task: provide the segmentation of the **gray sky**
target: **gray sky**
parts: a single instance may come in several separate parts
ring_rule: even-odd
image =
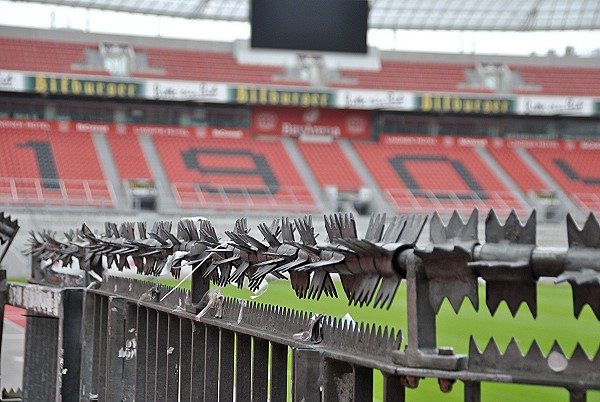
[[[94,32],[195,39],[230,41],[249,38],[250,30],[248,23],[189,20],[177,18],[161,17],[82,9],[41,4],[0,0],[0,25],[20,26],[39,28],[73,29]],[[385,50],[417,51],[459,53],[500,54],[528,55],[534,53],[542,55],[553,49],[559,55],[564,54],[566,46],[573,46],[577,54],[586,56],[596,49],[600,49],[600,31],[552,32],[460,32],[438,31],[406,31],[370,30],[368,36],[369,45]]]

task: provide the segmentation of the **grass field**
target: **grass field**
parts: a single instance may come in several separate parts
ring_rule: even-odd
[[[495,316],[491,316],[485,305],[485,286],[480,286],[480,311],[476,313],[468,300],[464,302],[459,314],[455,314],[448,302],[445,302],[437,319],[438,335],[438,346],[452,346],[457,353],[467,353],[470,335],[474,336],[479,348],[483,349],[492,335],[503,352],[512,336],[516,339],[522,351],[526,352],[535,338],[546,355],[556,339],[567,355],[571,354],[578,341],[591,358],[596,354],[600,345],[600,324],[589,307],[585,307],[579,319],[573,317],[570,286],[545,285],[538,285],[538,318],[534,319],[526,306],[522,305],[514,319],[503,302]],[[405,282],[401,286],[390,310],[375,309],[371,307],[361,308],[348,305],[342,290],[338,289],[339,299],[323,298],[318,301],[297,299],[288,282],[276,281],[270,283],[267,291],[255,301],[340,317],[349,313],[355,321],[389,326],[407,332],[405,301]],[[569,393],[562,388],[483,383],[482,388],[482,400],[487,402],[498,401],[524,402],[529,401],[569,401]],[[418,401],[463,401],[462,383],[456,382],[453,392],[446,394],[440,393],[436,379],[423,379],[417,389],[407,391],[407,400]],[[229,286],[222,290],[222,294],[240,298],[250,298],[251,292]],[[375,372],[374,391],[376,400],[381,400],[382,380],[380,373]],[[588,392],[588,402],[600,402],[600,391]]]

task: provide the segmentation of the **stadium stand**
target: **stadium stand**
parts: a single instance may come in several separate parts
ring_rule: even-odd
[[[232,52],[209,50],[175,49],[135,45],[131,47],[137,56],[129,75],[138,78],[159,78],[200,81],[231,82],[253,84],[291,84],[295,86],[308,86],[309,82],[299,77],[289,77],[282,66],[244,65],[238,64]],[[380,71],[363,71],[341,68],[327,85],[331,87],[345,87],[350,88],[407,90],[435,92],[495,93],[493,89],[469,82],[469,72],[477,68],[475,64],[462,62],[420,61],[386,59],[384,54],[382,58]],[[101,62],[101,57],[89,57],[89,53],[99,52],[100,43],[74,43],[61,41],[20,39],[2,37],[0,41],[0,69],[99,75],[111,74]],[[590,96],[600,94],[600,85],[597,78],[600,73],[600,68],[580,66],[548,66],[520,64],[506,65],[518,78],[520,84],[508,90],[516,94]]]
[[[152,181],[153,178],[144,155],[137,136],[131,135],[119,136],[121,135],[108,135],[107,138],[113,158],[122,181],[131,180],[141,180]]]
[[[582,141],[570,143],[560,143],[561,147],[551,148],[539,148],[533,147],[526,149],[544,169],[560,186],[568,194],[585,210],[600,211],[600,167],[598,163],[600,143]]]
[[[91,137],[81,133],[66,133],[50,130],[36,130],[1,128],[0,133],[3,141],[0,150],[0,197],[3,203],[23,205],[40,205],[110,207],[114,206],[111,186],[104,178]]]
[[[16,70],[62,73],[94,74],[95,75],[108,75],[108,72],[100,65],[93,69],[79,69],[73,67],[76,65],[82,65],[85,61],[85,50],[87,47],[98,48],[98,44],[84,44],[78,43],[60,42],[45,40],[15,39],[3,37],[0,41],[0,68]]]
[[[456,92],[460,90],[460,84],[466,81],[465,72],[467,68],[472,68],[472,64],[398,61],[382,60],[381,71],[376,72],[345,70],[341,70],[343,76],[356,78],[354,86],[358,88],[427,91]],[[348,87],[353,86],[351,81],[341,83],[333,83],[332,86]]]
[[[600,94],[600,84],[597,78],[600,74],[600,68],[580,67],[560,67],[538,66],[517,66],[512,69],[519,73],[525,83],[538,87],[537,91],[527,90],[515,90],[514,93],[531,93],[547,95],[591,96]]]
[[[316,206],[312,196],[296,170],[282,143],[277,140],[248,140],[202,139],[193,138],[183,141],[178,138],[154,137],[154,142],[170,183],[179,207],[186,209],[212,209],[255,210],[314,211]]]
[[[398,138],[402,143],[394,143],[394,137],[375,143],[355,143],[355,148],[377,182],[397,211],[403,213],[437,210],[441,213],[447,213],[455,209],[466,212],[476,207],[482,210],[494,208],[501,213],[508,213],[511,208],[522,212],[524,207],[515,195],[508,190],[479,156],[473,147],[454,144],[454,139],[447,137],[443,140],[439,137],[412,137]]]
[[[535,173],[523,159],[516,153],[514,148],[506,147],[497,147],[493,145],[488,145],[487,150],[500,165],[503,169],[517,185],[522,190],[523,194],[527,194],[533,191],[547,191],[548,187]]]
[[[334,142],[328,143],[320,143],[298,142],[298,147],[322,189],[328,186],[335,186],[339,192],[357,192],[363,184],[360,178],[352,165],[338,144]]]
[[[150,48],[135,48],[136,52],[142,52],[146,54],[149,67],[164,69],[164,78],[207,81],[251,83],[270,83],[275,75],[283,70],[279,67],[264,67],[239,65],[231,53],[196,51]],[[133,73],[134,77],[149,76],[143,74]]]

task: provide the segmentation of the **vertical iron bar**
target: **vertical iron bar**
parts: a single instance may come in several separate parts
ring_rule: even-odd
[[[193,378],[192,377],[192,355],[193,351],[192,342],[192,323],[189,319],[181,318],[180,316],[180,329],[179,333],[180,339],[180,349],[179,374],[180,400],[183,402],[191,402],[191,390]]]
[[[292,353],[292,402],[311,401],[321,401],[320,378],[321,380],[321,355],[318,350],[307,348],[293,348]]]
[[[287,381],[288,377],[287,373],[288,351],[288,346],[272,342],[271,343],[271,364],[270,387],[270,402],[286,402],[287,398]]]
[[[101,295],[100,300],[101,308],[99,334],[99,359],[98,384],[99,388],[97,389],[98,395],[98,401],[107,401],[106,396],[106,386],[105,388],[107,369],[107,351],[108,319],[108,297]]]
[[[96,325],[97,317],[95,313],[96,298],[95,294],[85,291],[83,316],[82,333],[81,365],[80,393],[80,400],[85,401],[90,400],[90,395],[93,390],[93,373],[94,359],[95,341],[94,337],[96,333],[94,329]]]
[[[157,337],[157,311],[151,308],[147,308],[146,352],[146,381],[145,379],[146,386],[145,397],[141,400],[148,401],[155,401],[156,368],[156,361],[157,351],[156,347]]]
[[[253,337],[253,350],[252,373],[252,401],[266,401],[268,394],[268,369],[269,347],[269,342],[259,338]]]
[[[474,381],[464,381],[464,402],[481,402],[481,383]]]
[[[59,319],[52,317],[40,315],[29,310],[28,309],[26,323],[25,352],[23,369],[23,400],[28,401],[53,401],[59,399],[58,369],[58,360]],[[40,381],[41,377],[47,381]]]
[[[224,402],[233,402],[234,367],[234,332],[229,330],[221,329],[220,334],[220,364],[219,369],[220,373],[219,378],[219,401]]]
[[[125,319],[124,315],[125,305],[125,300],[111,295],[108,299],[107,322],[107,344],[106,357],[107,361],[106,368],[106,381],[104,385],[107,401],[117,401],[122,400],[123,382],[123,358],[119,357],[119,351],[124,350],[125,342]]]
[[[135,400],[140,401],[145,400],[146,395],[147,363],[146,359],[148,351],[147,346],[148,341],[147,337],[148,323],[147,325],[148,313],[146,307],[138,307],[137,320],[137,331],[136,354],[135,392]]]
[[[93,364],[92,371],[92,387],[90,391],[90,395],[98,395],[99,390],[100,360],[101,340],[102,338],[100,333],[101,331],[102,301],[102,296],[96,295],[94,299],[94,308],[93,339],[93,356],[92,360]]]
[[[8,286],[6,274],[6,269],[0,269],[0,358],[2,355],[3,328],[5,312],[5,305],[8,300]],[[6,251],[8,249],[7,245]],[[0,261],[2,260],[0,257]]]
[[[353,402],[364,402],[373,400],[373,369],[361,366],[356,366],[355,364],[353,372],[353,387],[354,385],[353,394]]]
[[[235,385],[236,391],[236,402],[251,402],[251,371],[252,351],[251,336],[237,332],[236,337],[236,381]]]
[[[572,402],[586,402],[587,400],[587,393],[585,389],[569,389],[569,401]]]
[[[62,326],[63,372],[61,376],[61,397],[63,402],[74,401],[79,401],[78,393],[80,384],[81,372],[80,374],[82,342],[81,338],[83,305],[84,293],[83,289],[65,289],[63,292],[63,313]]]
[[[204,388],[204,400],[207,402],[218,401],[219,360],[219,328],[210,325],[206,325],[205,352]]]
[[[324,359],[323,378],[323,402],[341,402],[347,400],[352,400],[355,396],[355,370],[350,364],[337,360],[329,358]]]
[[[201,402],[208,401],[205,397],[204,389],[205,379],[205,375],[206,333],[205,324],[193,321],[192,326],[192,400]]]
[[[407,315],[408,337],[408,348],[413,350],[428,349],[436,349],[436,316],[429,300],[429,285],[422,268],[420,261],[415,258],[411,258],[409,264],[407,274]]]
[[[405,402],[405,387],[401,383],[399,377],[388,373],[383,373],[383,402]]]
[[[167,374],[167,358],[169,322],[169,318],[167,314],[162,312],[157,312],[157,318],[156,352],[155,369],[155,402],[162,402],[167,400],[166,396]]]
[[[137,353],[137,308],[135,304],[131,303],[127,303],[125,306],[125,332],[124,336],[125,340],[125,344],[123,356],[123,402],[135,401],[136,391],[136,373],[137,357],[139,356]]]
[[[166,371],[167,369],[166,378],[166,393],[167,401],[177,401],[179,397],[179,372],[180,356],[181,352],[180,347],[180,321],[178,316],[172,315],[168,315],[168,331]]]

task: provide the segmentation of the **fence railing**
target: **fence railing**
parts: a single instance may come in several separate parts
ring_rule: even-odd
[[[507,215],[513,210],[522,215],[530,212],[532,208],[513,193],[509,192],[488,191],[476,192],[471,191],[457,192],[442,190],[388,189],[384,191],[387,197],[398,213],[407,214],[427,214],[434,210],[443,215],[450,215],[455,211],[465,215],[470,213],[474,208],[481,210],[486,210],[493,209],[501,215]]]
[[[387,223],[384,216],[373,216],[365,235],[359,238],[352,215],[333,215],[324,219],[329,242],[317,243],[310,218],[277,221],[257,227],[264,239],[252,238],[243,218],[237,222],[221,242],[209,221],[180,221],[174,235],[168,222],[157,223],[149,233],[141,223],[135,236],[134,224],[107,224],[104,235],[96,235],[83,225],[77,239],[58,239],[48,232],[32,235],[33,278],[30,284],[7,284],[5,302],[28,309],[24,385],[24,400],[145,401],[285,401],[290,394],[293,401],[373,401],[373,371],[383,373],[383,401],[405,400],[405,389],[418,387],[420,378],[437,378],[442,392],[448,392],[456,380],[464,383],[464,401],[480,401],[482,382],[532,384],[567,388],[571,401],[585,401],[588,390],[600,390],[600,352],[590,359],[579,344],[570,357],[556,344],[546,356],[535,342],[524,356],[513,341],[502,354],[493,340],[483,349],[471,340],[468,354],[459,354],[437,342],[436,318],[445,297],[456,311],[466,297],[479,309],[478,282],[485,279],[487,307],[493,314],[503,300],[513,315],[523,302],[537,315],[537,282],[543,276],[572,286],[574,314],[577,318],[586,304],[600,320],[600,225],[592,214],[581,229],[568,217],[569,248],[562,249],[537,246],[535,213],[522,225],[514,213],[502,224],[492,211],[485,221],[486,243],[477,240],[478,214],[474,210],[466,224],[456,213],[445,225],[436,213],[430,220],[430,245],[417,247],[427,216],[398,216]],[[402,280],[406,281],[407,331],[351,323],[339,319],[225,297],[209,290],[209,279],[221,286],[236,282],[257,289],[268,274],[289,279],[298,297],[338,296],[331,275],[338,276],[346,296],[353,305],[389,307]],[[176,278],[191,277],[191,291],[170,288],[144,281],[110,276],[103,266],[121,269],[132,266],[141,274],[156,275],[170,271]],[[81,276],[58,275],[42,261],[69,261],[77,257],[85,271]],[[405,349],[400,349],[403,333],[407,340]],[[292,371],[288,373],[290,355]]]
[[[110,182],[103,180],[79,180],[71,179],[67,180],[30,178],[0,178],[0,203],[12,205],[41,206],[84,206],[110,208],[114,207],[115,200],[114,191]]]
[[[317,210],[315,202],[309,190],[305,187],[283,186],[272,188],[265,186],[233,186],[217,185],[203,186],[197,183],[188,183],[176,182],[171,185],[178,207],[184,209],[203,209],[249,211],[268,211],[313,212]]]

